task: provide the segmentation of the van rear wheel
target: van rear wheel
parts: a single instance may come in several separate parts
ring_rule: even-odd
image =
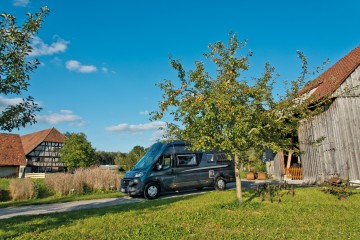
[[[145,186],[144,193],[145,198],[151,200],[158,198],[158,197],[160,193],[160,186],[156,183],[152,182],[150,183],[149,183]]]
[[[226,182],[224,178],[220,177],[216,178],[215,182],[215,186],[214,184],[216,190],[220,190],[221,191],[226,189]]]

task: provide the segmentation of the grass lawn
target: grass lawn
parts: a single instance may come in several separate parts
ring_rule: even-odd
[[[245,202],[241,205],[236,202],[234,190],[222,192],[211,192],[204,194],[143,202],[113,207],[86,210],[37,216],[18,217],[0,221],[0,238],[25,239],[359,239],[360,233],[360,191],[356,191],[344,201],[339,201],[336,196],[324,193],[318,188],[296,189],[295,197],[284,195],[281,203],[272,203],[267,200],[260,202],[253,192],[244,192]]]

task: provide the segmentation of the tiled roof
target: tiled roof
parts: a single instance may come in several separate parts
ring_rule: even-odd
[[[20,135],[16,134],[14,134],[0,133],[0,166],[9,166],[26,165],[26,160],[20,137]]]
[[[24,151],[26,155],[28,154],[40,144],[43,142],[54,142],[63,143],[65,139],[65,136],[58,131],[58,130],[54,128],[44,130],[25,135],[21,136],[21,140],[23,145]]]
[[[317,88],[313,93],[314,100],[319,100],[323,98],[332,94],[336,89],[340,87],[340,86],[360,64],[360,45],[354,49],[344,57],[337,62],[328,69],[323,73],[303,88],[298,94],[301,95],[306,93],[316,88]]]

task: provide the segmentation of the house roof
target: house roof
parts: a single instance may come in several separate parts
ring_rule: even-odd
[[[63,143],[65,139],[65,136],[58,131],[58,130],[54,128],[49,128],[51,129],[47,129],[29,134],[21,136],[21,139],[23,146],[25,154],[26,155],[30,153],[33,150],[40,144],[43,142],[52,142]]]
[[[314,100],[319,100],[334,93],[335,90],[340,87],[340,86],[360,64],[360,45],[359,45],[344,57],[337,62],[328,69],[323,73],[303,88],[299,93],[300,96],[314,89],[314,91],[312,94]]]
[[[22,146],[20,135],[16,134],[14,134],[0,133],[0,165],[3,166],[11,166],[22,165],[26,165],[26,160],[23,147]]]

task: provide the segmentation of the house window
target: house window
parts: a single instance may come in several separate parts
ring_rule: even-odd
[[[183,167],[184,166],[192,166],[197,165],[196,155],[194,154],[185,154],[187,155],[183,154],[185,155],[177,155],[177,166]]]

